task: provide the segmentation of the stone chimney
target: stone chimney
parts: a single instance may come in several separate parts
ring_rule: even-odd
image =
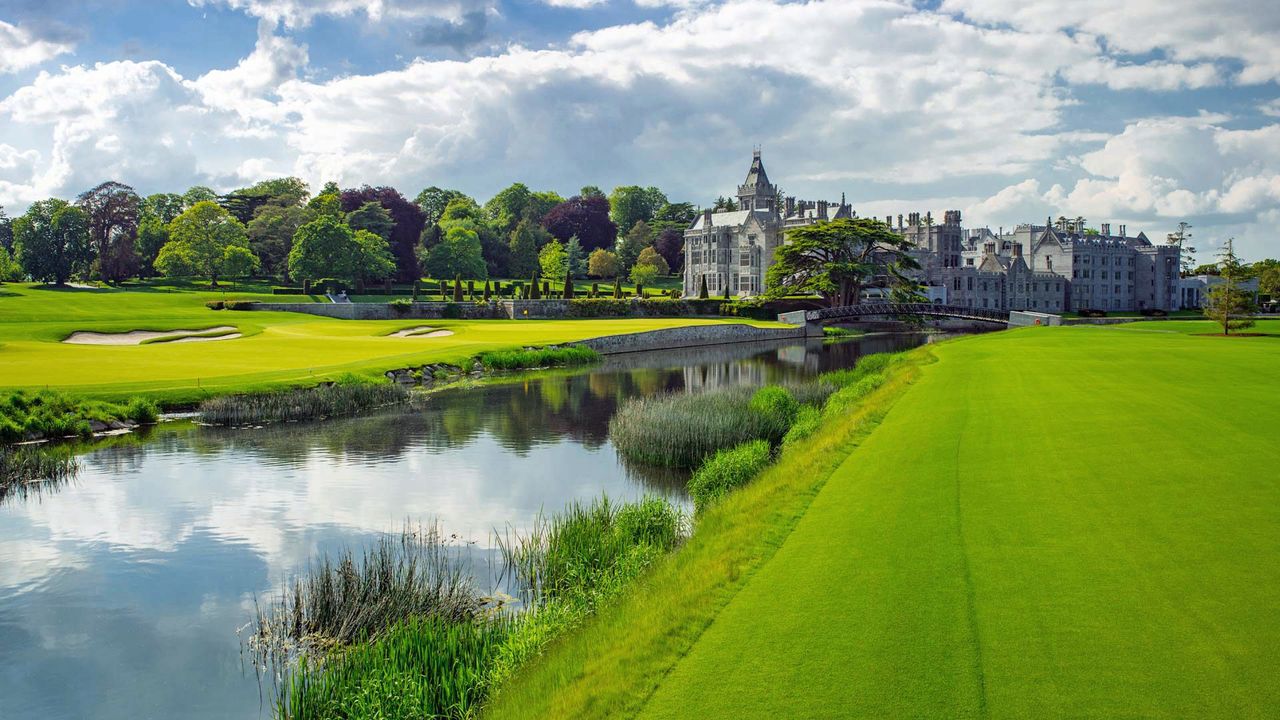
[[[901,229],[903,228],[903,216],[900,212],[897,217],[898,219],[898,228]]]
[[[926,214],[926,224],[928,225],[932,225],[932,218],[931,211],[927,211]]]
[[[1126,225],[1122,224],[1119,227],[1119,236],[1122,238],[1127,237],[1126,232]]]
[[[1021,243],[1012,243],[1012,251],[1014,259],[1022,257],[1022,247]]]
[[[828,202],[824,200],[819,200],[817,203],[817,215],[819,219],[824,220],[828,219]]]
[[[887,215],[885,220],[886,224],[889,228],[893,228],[893,220],[892,215]]]
[[[704,209],[703,214],[703,221],[704,229],[711,227],[713,223],[712,221],[713,209]]]
[[[1111,232],[1111,228],[1110,223],[1101,223],[1101,234],[1104,236],[1110,236]]]
[[[785,215],[789,217],[795,214],[795,204],[796,200],[795,196],[787,196],[784,201],[785,205]]]

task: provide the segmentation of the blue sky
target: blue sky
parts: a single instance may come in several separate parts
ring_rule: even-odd
[[[514,180],[568,194],[583,185],[656,184],[674,198],[705,204],[740,183],[753,145],[761,145],[771,178],[790,194],[835,199],[843,192],[867,216],[961,208],[969,225],[1009,226],[1058,214],[1120,224],[1160,239],[1180,220],[1190,220],[1204,258],[1228,236],[1250,257],[1280,256],[1280,12],[1271,0],[1161,0],[1042,2],[1031,0],[812,0],[379,0],[0,0],[0,202],[12,215],[37,198],[74,195],[106,178],[127,182],[145,194],[203,183],[224,190],[276,175],[297,174],[313,184],[392,184],[411,197],[428,184],[455,187],[484,199]]]

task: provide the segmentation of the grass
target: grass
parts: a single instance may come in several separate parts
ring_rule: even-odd
[[[698,509],[702,510],[721,499],[730,492],[747,484],[767,466],[772,457],[770,445],[766,440],[756,440],[734,447],[718,451],[699,467],[690,478],[688,489]]]
[[[609,423],[609,436],[618,452],[630,462],[664,467],[695,468],[717,451],[757,439],[779,443],[799,410],[799,403],[788,389],[777,386],[768,386],[753,392],[748,388],[732,388],[692,394],[680,393],[633,398],[621,407]]]
[[[19,389],[0,397],[0,445],[36,439],[58,439],[74,437],[87,438],[93,431],[92,422],[108,426],[117,422],[154,423],[159,411],[153,402],[136,397],[125,404],[86,400],[55,391],[43,390],[29,393]]]
[[[505,321],[432,320],[433,327],[454,332],[453,336],[433,338],[394,338],[388,334],[424,324],[413,320],[345,321],[298,313],[210,311],[203,303],[224,298],[222,293],[190,285],[132,285],[125,289],[58,289],[37,285],[9,284],[0,300],[0,389],[60,389],[80,396],[121,401],[142,395],[168,406],[197,403],[212,396],[311,385],[349,373],[377,376],[387,370],[436,363],[462,364],[482,351],[562,344],[600,336],[682,326],[748,321],[734,319],[640,318],[603,320]],[[234,326],[244,337],[205,343],[156,343],[139,346],[67,345],[61,341],[75,331],[117,332],[208,327],[223,324]],[[307,303],[307,296],[269,296],[260,285],[239,286],[225,298]]]
[[[69,447],[54,447],[28,446],[11,448],[0,446],[0,504],[12,497],[22,500],[29,495],[69,481],[75,477],[79,470],[79,463]]]
[[[411,396],[407,389],[394,384],[347,380],[333,384],[312,388],[294,389],[239,396],[222,396],[204,401],[199,408],[199,420],[210,425],[241,426],[272,422],[287,422],[349,416],[372,409],[408,402]]]
[[[583,365],[599,362],[601,355],[593,349],[582,346],[557,347],[492,351],[486,351],[479,354],[478,358],[485,368],[492,370],[512,370]]]

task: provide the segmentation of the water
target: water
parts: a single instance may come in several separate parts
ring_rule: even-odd
[[[438,523],[473,546],[474,571],[486,583],[493,528],[526,528],[542,509],[553,512],[574,499],[632,499],[654,493],[685,504],[684,478],[672,472],[623,467],[608,441],[607,424],[620,402],[637,395],[744,383],[756,385],[849,366],[862,354],[900,349],[924,342],[923,336],[874,336],[840,344],[738,345],[618,357],[584,372],[437,394],[422,411],[246,430],[163,426],[148,434],[118,438],[84,456],[81,476],[71,484],[43,495],[0,503],[0,718],[253,718],[270,716],[251,666],[242,659],[238,630],[251,620],[257,596],[265,598],[321,551],[362,544],[407,522]]]

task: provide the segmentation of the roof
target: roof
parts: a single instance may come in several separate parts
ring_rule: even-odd
[[[749,186],[767,186],[771,185],[766,174],[759,152],[753,154],[753,160],[747,176],[744,185]]]
[[[772,215],[771,211],[763,209],[755,210],[741,210],[737,211],[712,213],[712,226],[739,226],[745,224],[747,220],[753,213],[764,218]],[[699,215],[689,230],[703,230],[704,215]]]

